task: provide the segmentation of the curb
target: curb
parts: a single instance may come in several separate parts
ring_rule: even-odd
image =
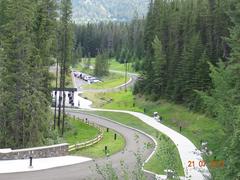
[[[126,125],[112,120],[108,118],[93,114],[83,111],[82,111],[79,109],[69,109],[79,113],[88,115],[100,118],[105,119],[111,122],[125,127],[136,131],[148,137],[154,142],[155,146],[153,151],[147,159],[148,160],[145,160],[142,166],[142,170],[147,173],[154,175],[155,177],[159,175],[157,174],[152,172],[144,169],[144,165],[151,159],[156,152],[158,145],[157,141],[150,135],[140,130]],[[90,111],[92,111],[91,109]]]

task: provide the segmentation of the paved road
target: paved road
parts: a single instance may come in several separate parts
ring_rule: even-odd
[[[98,124],[111,128],[123,135],[126,140],[126,145],[125,150],[107,158],[99,159],[95,161],[91,161],[81,164],[51,169],[33,172],[23,173],[4,174],[0,174],[0,180],[61,180],[75,180],[90,179],[94,179],[99,180],[104,178],[99,175],[96,171],[95,165],[97,164],[103,166],[111,162],[113,168],[116,169],[118,176],[121,176],[121,171],[122,173],[120,162],[123,160],[126,165],[128,166],[127,170],[130,172],[136,170],[136,158],[133,152],[141,152],[143,161],[144,161],[149,157],[153,150],[153,148],[148,149],[145,147],[145,143],[149,143],[153,144],[154,142],[148,137],[134,130],[128,128],[107,120],[103,118],[96,117],[91,115],[84,114],[70,110],[68,110],[68,113],[77,117],[82,118],[88,118],[89,121]],[[154,179],[152,175],[148,174],[146,179]]]
[[[82,88],[82,86],[88,84],[87,82],[79,78],[74,77],[73,72],[72,75],[73,80],[74,84],[74,87],[78,89],[78,91],[85,92],[83,91],[90,92],[95,92],[99,93],[103,92],[101,93],[108,92],[113,92],[125,89],[125,87],[127,88],[132,87],[133,87],[133,86],[136,82],[138,78],[138,75],[134,73],[128,73],[128,76],[130,76],[130,80],[127,82],[123,84],[116,87],[104,89],[86,89]],[[111,72],[122,74],[125,73],[120,71],[115,71],[111,70]]]
[[[122,112],[130,114],[137,117],[138,118],[142,121],[163,133],[169,137],[174,143],[178,149],[184,170],[185,176],[188,177],[193,180],[202,180],[209,179],[211,176],[207,167],[195,167],[197,168],[188,167],[188,163],[189,161],[193,161],[197,163],[198,165],[198,162],[203,160],[202,155],[198,153],[199,151],[193,143],[188,139],[182,135],[168,127],[155,121],[153,118],[146,115],[142,113],[128,111],[118,110],[117,110],[95,109],[90,106],[92,104],[90,101],[82,99],[81,102],[81,108],[87,109],[90,110],[109,111],[116,112]]]
[[[203,161],[202,155],[196,152],[200,152],[192,142],[184,136],[168,127],[158,122],[153,118],[149,116],[142,113],[129,111],[121,110],[114,110],[100,109],[94,108],[88,107],[90,108],[86,108],[86,110],[95,111],[99,111],[120,112],[130,114],[136,117],[140,120],[159,131],[167,136],[173,141],[177,148],[181,159],[184,170],[185,177],[191,178],[189,179],[192,180],[204,180],[211,179],[211,175],[207,167],[198,167],[200,166],[193,167],[188,167],[189,161],[193,161],[198,164],[201,161]]]

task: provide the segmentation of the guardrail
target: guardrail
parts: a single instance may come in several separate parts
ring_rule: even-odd
[[[90,126],[97,128],[99,130],[100,134],[98,134],[98,136],[91,140],[85,142],[74,144],[69,146],[68,149],[69,152],[77,150],[91,146],[97,143],[101,140],[102,140],[103,136],[103,127],[97,125],[93,123],[91,123],[87,120],[82,119],[78,119],[78,120],[83,122],[84,123],[88,124]],[[77,117],[73,116],[75,120],[75,118]]]
[[[97,143],[103,138],[103,133],[102,133],[95,138],[86,142],[81,143],[72,145],[69,146],[68,151],[70,152],[76,150],[77,150],[88,147]]]

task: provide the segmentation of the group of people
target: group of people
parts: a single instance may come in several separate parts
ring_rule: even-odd
[[[63,103],[63,93],[61,97],[60,95],[59,98],[56,99],[56,97],[58,97],[58,94],[61,92],[57,91],[55,91],[51,93],[52,97],[52,106],[56,106],[55,105],[57,99],[57,103],[59,107],[59,102]],[[68,100],[68,102],[67,99],[64,99],[73,107],[75,105],[74,102],[74,91],[67,91],[69,92],[65,92],[65,98],[67,93]]]

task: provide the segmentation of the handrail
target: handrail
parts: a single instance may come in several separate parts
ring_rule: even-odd
[[[100,126],[94,125],[94,124],[93,122],[92,127],[96,127],[100,132],[100,134],[96,137],[93,139],[89,140],[85,142],[74,144],[69,146],[68,149],[69,152],[85,148],[93,145],[97,143],[102,140],[103,136],[103,130]],[[85,123],[88,124],[90,125],[90,123]],[[83,121],[84,123],[84,120]]]

